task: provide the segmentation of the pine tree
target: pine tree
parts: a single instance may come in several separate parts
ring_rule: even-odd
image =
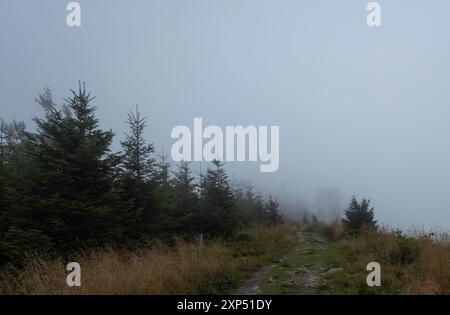
[[[117,183],[116,193],[117,203],[120,207],[120,214],[118,214],[122,223],[124,239],[133,241],[145,238],[152,233],[151,226],[155,213],[155,207],[153,197],[154,186],[151,181],[154,173],[154,160],[152,156],[154,151],[153,144],[148,144],[144,138],[143,133],[146,126],[146,117],[142,118],[136,104],[136,112],[129,112],[127,121],[130,131],[126,135],[125,141],[120,141],[123,149],[121,168],[122,170],[120,178]]]
[[[374,220],[374,208],[370,206],[370,200],[363,198],[361,202],[358,202],[355,196],[353,196],[350,203],[344,211],[345,217],[342,221],[349,230],[357,231],[362,228],[377,229],[377,221]]]
[[[22,201],[24,196],[18,188],[22,185],[28,170],[33,169],[33,163],[24,156],[23,143],[25,132],[25,123],[14,121],[8,123],[1,119],[0,128],[0,213],[0,264],[7,262],[18,262],[19,257],[27,250],[36,250],[41,245],[36,231],[23,231],[14,228],[16,222],[14,214],[17,201]],[[36,235],[36,242],[30,242],[31,238],[26,241],[19,236],[22,231],[24,237]]]
[[[45,112],[46,118],[50,118],[51,114],[52,116],[56,109],[56,106],[53,100],[52,92],[51,92],[50,88],[46,87],[42,93],[36,98],[35,97],[35,102],[39,104]]]
[[[117,155],[111,153],[109,149],[113,138],[113,131],[103,131],[98,128],[98,121],[94,114],[95,108],[91,104],[94,97],[87,93],[84,86],[80,83],[78,91],[71,90],[72,96],[66,99],[70,116],[54,108],[51,115],[46,115],[45,119],[34,119],[38,126],[37,134],[29,134],[26,143],[27,152],[36,164],[33,173],[29,174],[30,182],[27,188],[28,194],[19,205],[20,220],[24,228],[41,231],[53,241],[58,249],[67,250],[86,245],[99,245],[109,241],[111,237],[116,235],[112,199],[112,190],[117,166],[120,161]]]
[[[198,225],[206,235],[213,237],[220,236],[227,237],[234,233],[239,226],[239,212],[234,206],[234,199],[228,178],[221,162],[216,160],[213,161],[214,169],[208,169],[202,181],[201,194],[201,211],[199,215],[199,223]]]
[[[182,161],[179,166],[173,180],[174,208],[173,227],[175,233],[185,236],[192,236],[197,230],[195,226],[195,216],[197,212],[198,204],[198,197],[196,193],[196,186],[195,179],[191,174],[188,162]]]
[[[255,208],[255,195],[253,191],[253,186],[248,182],[243,188],[241,184],[233,189],[234,202],[236,209],[239,209],[242,215],[242,224],[246,226],[254,225],[259,223]]]
[[[1,152],[0,175],[0,265],[7,262],[12,262],[18,264],[26,252],[35,251],[40,248],[47,248],[50,244],[47,237],[43,235],[38,231],[30,229],[19,229],[22,223],[17,215],[17,207],[26,197],[23,187],[27,187],[29,170],[34,169],[34,163],[24,154],[23,143],[25,132],[25,123],[14,121],[8,124],[2,119],[0,131]]]
[[[168,161],[168,157],[167,156],[164,152],[164,148],[163,147],[162,152],[158,157],[160,158],[156,164],[156,169],[154,178],[154,182],[158,185],[163,193],[168,194],[170,190],[170,169],[171,165]]]
[[[149,178],[153,173],[153,168],[154,160],[152,156],[154,149],[152,144],[147,144],[143,136],[143,132],[146,126],[146,117],[141,118],[141,117],[136,104],[136,109],[134,113],[130,111],[128,114],[128,118],[127,122],[130,129],[130,134],[126,134],[126,139],[120,143],[124,151],[122,164],[127,173],[135,177],[136,179],[141,180],[144,178]]]
[[[160,238],[169,239],[174,238],[172,233],[174,222],[175,204],[170,170],[171,166],[165,153],[163,147],[162,153],[158,156],[158,160],[155,164],[155,173],[152,180],[155,187],[155,192],[154,190],[156,213],[154,219],[154,224],[152,225],[152,229]]]
[[[2,117],[0,117],[0,237],[2,237],[8,225],[6,222],[8,214],[8,210],[9,206],[7,194],[7,184],[8,186],[6,175],[6,154],[5,131],[5,124]]]
[[[278,201],[274,200],[271,195],[269,195],[269,199],[266,204],[266,210],[268,219],[271,224],[278,224],[283,222],[283,219],[281,214],[280,214]]]
[[[6,163],[6,146],[5,133],[6,125],[4,122],[3,117],[0,117],[0,168],[4,167]]]
[[[245,207],[241,210],[245,215],[245,222],[247,225],[257,223],[257,219],[258,219],[255,207],[255,194],[253,190],[253,187],[251,183],[248,183],[245,188],[244,202],[243,207]]]
[[[3,166],[7,164],[13,154],[17,150],[19,146],[25,138],[25,123],[22,121],[16,121],[14,120],[10,123],[5,122],[0,116],[0,166]]]
[[[255,197],[254,205],[257,221],[259,224],[266,222],[268,218],[267,216],[266,209],[262,195],[259,192]]]

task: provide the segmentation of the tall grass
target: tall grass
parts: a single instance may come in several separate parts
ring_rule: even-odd
[[[81,264],[81,287],[69,287],[66,283],[66,261],[61,258],[51,259],[35,255],[28,258],[25,267],[21,269],[11,268],[3,270],[0,274],[0,293],[5,294],[206,294],[223,293],[234,288],[246,273],[277,257],[294,244],[293,230],[286,226],[276,226],[272,227],[260,227],[243,231],[232,241],[210,241],[202,245],[198,244],[179,242],[172,248],[160,246],[134,251],[111,249],[84,251],[71,259]]]
[[[330,285],[334,287],[337,293],[367,294],[450,294],[450,245],[448,233],[431,233],[416,230],[411,236],[407,236],[397,229],[383,227],[377,230],[364,230],[357,233],[347,233],[337,221],[331,224],[320,224],[304,226],[303,229],[322,233],[329,239],[334,241],[334,245],[338,250],[340,261],[345,272],[330,279]],[[368,288],[365,282],[367,264],[372,261],[380,263],[382,271],[382,286],[378,288]]]
[[[326,239],[330,241],[334,241],[338,239],[343,236],[344,232],[344,228],[343,224],[339,221],[335,220],[330,223],[324,223],[320,222],[316,223],[304,224],[301,227],[301,231],[306,232],[310,232],[319,233],[323,235]]]
[[[450,244],[447,242],[438,242],[425,239],[420,240],[420,258],[419,263],[420,269],[420,273],[417,278],[410,282],[408,289],[408,293],[417,294],[450,294]]]

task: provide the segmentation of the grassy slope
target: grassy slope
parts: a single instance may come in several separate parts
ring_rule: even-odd
[[[385,231],[373,232],[364,232],[359,235],[351,235],[343,233],[342,227],[318,225],[304,227],[303,237],[299,241],[297,247],[286,257],[285,261],[274,268],[269,276],[262,284],[262,292],[270,294],[450,294],[450,246],[443,242],[434,242],[425,237],[413,238],[405,237],[397,233]],[[367,272],[366,268],[367,264],[373,261],[381,264],[381,276],[382,282],[380,287],[368,287],[366,283]],[[325,243],[317,236],[328,237],[331,241]]]
[[[296,248],[287,255],[282,262],[273,268],[269,277],[261,285],[262,292],[266,294],[320,294],[324,282],[323,281],[321,274],[329,270],[334,267],[339,267],[340,263],[335,247],[324,243],[319,234],[313,233],[303,233],[298,235],[299,239]]]
[[[196,244],[180,243],[174,248],[163,247],[143,249],[137,252],[109,249],[88,251],[70,259],[81,264],[81,288],[69,288],[65,282],[67,274],[65,267],[68,262],[62,259],[48,259],[40,257],[31,257],[24,270],[13,269],[0,271],[0,293],[7,294],[209,294],[230,293],[239,285],[240,281],[262,266],[280,257],[292,249],[295,244],[293,229],[287,226],[278,226],[274,227],[261,227],[240,231],[232,241],[213,241],[200,245]]]
[[[427,238],[411,239],[392,232],[366,232],[358,236],[353,236],[343,233],[341,225],[330,225],[302,226],[302,232],[287,226],[253,228],[238,233],[232,241],[210,241],[201,246],[197,244],[180,243],[174,248],[156,247],[133,251],[105,249],[86,252],[70,259],[81,264],[82,288],[69,288],[65,283],[67,273],[64,266],[69,262],[62,259],[45,259],[41,257],[30,258],[25,269],[11,269],[0,272],[0,293],[7,294],[221,294],[232,293],[247,278],[262,266],[276,262],[260,286],[262,293],[276,294],[450,294],[450,246],[446,243],[433,242]],[[382,286],[370,288],[366,285],[366,265],[372,261],[380,263],[382,270]],[[325,237],[332,241],[324,242]]]
[[[448,243],[432,241],[428,237],[409,238],[394,232],[384,231],[377,232],[366,232],[358,236],[348,236],[340,237],[331,244],[329,251],[334,252],[333,257],[344,268],[344,272],[332,275],[326,282],[324,293],[341,294],[450,294],[450,247]],[[366,282],[367,273],[366,268],[368,263],[373,261],[381,264],[381,287],[367,287]]]
[[[450,246],[448,242],[433,241],[426,237],[410,238],[391,231],[367,231],[357,235],[351,235],[344,233],[341,226],[320,226],[305,228],[317,234],[310,234],[306,233],[306,237],[288,257],[285,263],[275,268],[272,273],[272,284],[269,280],[264,283],[265,293],[278,293],[303,294],[307,293],[328,294],[450,294]],[[367,287],[366,278],[369,273],[366,269],[368,262],[379,262],[381,266],[381,287]],[[317,286],[313,292],[308,292],[300,288],[308,284],[308,275],[311,276],[311,270],[317,278]],[[331,240],[325,244],[317,241],[311,236],[318,234]],[[284,276],[285,281],[276,281],[278,276],[281,280]],[[331,268],[342,268],[333,270],[327,273]]]

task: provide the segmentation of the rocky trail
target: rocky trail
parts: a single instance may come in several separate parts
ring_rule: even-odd
[[[319,234],[313,233],[297,232],[297,246],[289,253],[276,262],[265,266],[256,272],[237,289],[233,294],[240,295],[279,294],[292,294],[307,295],[320,294],[327,288],[326,283],[327,277],[343,270],[334,264],[329,258],[332,253],[329,249],[329,243],[322,237]]]

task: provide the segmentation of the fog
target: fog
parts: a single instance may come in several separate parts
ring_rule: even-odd
[[[0,115],[7,120],[24,120],[30,130],[34,127],[31,117],[43,114],[33,99],[47,86],[51,88],[56,102],[61,105],[70,88],[76,88],[79,80],[86,81],[86,87],[96,95],[95,104],[102,128],[114,129],[116,136],[114,149],[119,151],[119,142],[126,128],[126,113],[138,103],[141,112],[149,117],[146,138],[167,153],[172,145],[171,130],[178,125],[192,126],[194,117],[201,117],[206,125],[280,126],[280,166],[276,173],[260,173],[259,162],[228,162],[227,167],[234,181],[251,181],[258,190],[275,195],[285,210],[293,215],[301,208],[333,211],[345,205],[353,195],[370,198],[378,221],[391,225],[450,228],[450,88],[449,1],[382,1],[382,27],[370,29],[366,22],[368,1],[354,0],[338,1],[308,0],[187,0],[80,1],[82,12],[82,27],[73,28],[66,26],[66,1],[0,1]]]

